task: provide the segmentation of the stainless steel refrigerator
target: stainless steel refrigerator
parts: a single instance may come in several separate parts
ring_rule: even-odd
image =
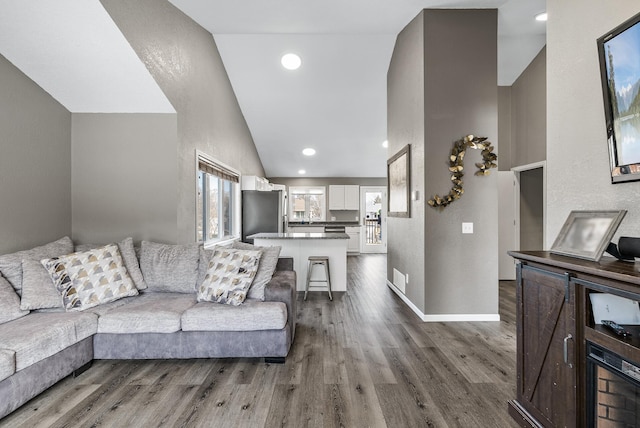
[[[285,191],[262,191],[246,190],[242,192],[242,242],[253,243],[253,239],[248,239],[247,236],[257,233],[282,233],[287,231],[287,197]]]

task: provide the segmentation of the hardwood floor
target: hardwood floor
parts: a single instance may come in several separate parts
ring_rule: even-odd
[[[59,427],[304,427],[517,427],[507,414],[507,400],[515,397],[515,290],[513,282],[500,282],[500,322],[424,323],[385,285],[386,259],[385,255],[362,255],[348,260],[348,292],[335,293],[333,302],[322,292],[310,293],[307,301],[298,296],[298,324],[294,345],[284,365],[266,364],[260,359],[181,360],[159,361],[96,361],[89,370],[76,378],[67,378],[2,420],[0,426]]]

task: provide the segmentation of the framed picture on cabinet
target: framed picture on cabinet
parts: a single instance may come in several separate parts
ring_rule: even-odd
[[[551,249],[551,253],[570,256],[598,262],[601,258],[604,252],[627,212],[625,209],[618,211],[572,211],[569,215],[555,241]]]
[[[406,145],[397,153],[387,161],[388,197],[388,216],[393,217],[410,217],[410,179],[411,175],[410,166],[410,145]]]

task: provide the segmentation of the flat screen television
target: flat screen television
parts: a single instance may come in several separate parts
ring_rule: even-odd
[[[640,180],[640,13],[623,23],[597,40],[604,104],[612,183],[617,183]]]

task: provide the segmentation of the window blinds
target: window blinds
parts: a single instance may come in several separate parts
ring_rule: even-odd
[[[210,160],[198,155],[198,166],[199,170],[212,175],[234,183],[239,183],[239,175],[235,172],[230,169]]]

